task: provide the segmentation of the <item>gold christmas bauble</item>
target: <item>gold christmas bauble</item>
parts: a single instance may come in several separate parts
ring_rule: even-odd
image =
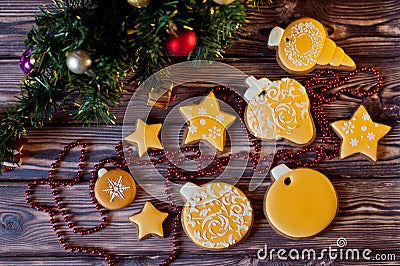
[[[127,0],[129,4],[130,4],[135,7],[140,8],[142,8],[148,6],[150,4],[151,0]]]
[[[68,69],[72,72],[76,74],[82,74],[88,71],[88,70],[92,63],[92,61],[89,55],[85,50],[80,49],[72,51],[68,54],[66,62]]]
[[[214,2],[220,5],[228,5],[232,3],[233,2],[235,1],[233,0],[213,0]]]

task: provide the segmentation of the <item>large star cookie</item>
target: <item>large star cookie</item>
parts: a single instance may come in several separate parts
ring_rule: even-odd
[[[199,141],[203,139],[205,140],[219,151],[223,151],[225,145],[226,129],[234,122],[236,118],[234,115],[221,111],[217,100],[213,92],[210,92],[199,105],[180,106],[180,111],[185,118],[189,125],[186,129],[183,140],[183,145],[184,145]]]
[[[151,202],[147,201],[144,206],[142,211],[139,213],[129,217],[129,221],[137,225],[138,229],[138,240],[142,239],[149,235],[156,235],[160,237],[164,236],[162,224],[169,214],[158,210],[153,206]]]
[[[353,115],[350,120],[342,120],[331,123],[332,127],[342,139],[340,157],[341,159],[356,153],[362,153],[377,162],[377,151],[378,141],[390,131],[391,127],[389,126],[373,122],[364,106],[361,105]]]
[[[162,126],[162,124],[146,124],[142,119],[137,119],[136,127],[135,131],[126,137],[125,136],[125,141],[136,144],[138,149],[138,156],[141,157],[147,152],[147,150],[151,148],[156,149],[164,149],[160,141],[158,136]]]

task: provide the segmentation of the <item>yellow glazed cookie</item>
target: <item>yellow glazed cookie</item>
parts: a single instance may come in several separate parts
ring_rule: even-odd
[[[302,168],[290,169],[284,163],[270,170],[273,182],[267,190],[264,201],[264,208],[266,217],[273,228],[278,232],[290,238],[305,238],[313,236],[324,230],[332,221],[336,215],[338,208],[338,200],[336,192],[332,184],[327,177],[317,171],[307,168]]]
[[[309,18],[302,18],[291,23],[285,30],[279,27],[274,27],[269,36],[268,45],[270,48],[277,49],[277,60],[282,67],[289,73],[307,73],[312,71],[316,65],[327,67],[328,65],[333,68],[343,68],[349,70],[354,70],[356,66],[353,60],[344,52],[342,48],[336,46],[335,42],[328,38],[324,26],[316,20]]]
[[[374,161],[377,161],[377,153],[378,141],[390,131],[391,127],[389,126],[373,122],[364,106],[361,105],[353,115],[350,120],[342,120],[331,123],[331,125],[335,132],[339,135],[342,140],[341,144],[340,157],[341,159],[356,153],[361,153],[369,157]]]
[[[203,139],[207,141],[208,143],[219,151],[223,151],[225,145],[226,129],[234,122],[236,118],[235,116],[220,110],[218,102],[213,92],[210,92],[199,105],[180,106],[180,111],[190,125],[186,128],[183,140],[183,145],[184,145],[199,141]]]
[[[230,184],[218,182],[209,183],[201,187],[191,183],[187,183],[181,188],[180,192],[186,201],[182,211],[182,224],[185,231],[189,238],[196,244],[204,248],[213,249],[222,249],[231,247],[236,245],[246,237],[250,231],[253,221],[253,210],[249,201],[242,191]]]
[[[152,106],[163,109],[167,109],[169,105],[171,99],[173,87],[173,84],[169,82],[165,82],[160,85],[160,87],[152,87],[148,95],[148,99],[147,104],[148,106]]]
[[[132,143],[136,145],[138,149],[138,156],[141,157],[146,153],[148,149],[152,148],[153,149],[164,149],[160,141],[158,136],[160,132],[162,124],[146,124],[142,119],[137,119],[136,127],[135,131],[126,137],[125,138],[126,142]]]
[[[312,142],[315,137],[315,129],[312,117],[310,111],[310,102],[306,90],[300,83],[293,79],[285,78],[275,81],[271,81],[265,78],[258,80],[251,76],[246,79],[246,84],[248,88],[243,97],[247,100],[248,105],[245,111],[245,122],[250,132],[258,138],[270,140],[274,139],[279,140],[283,138],[289,140],[292,144],[299,145],[306,145]]]
[[[146,237],[150,235],[155,235],[160,237],[164,236],[163,228],[162,224],[169,214],[158,210],[153,206],[151,202],[147,201],[144,206],[142,211],[139,213],[129,217],[129,221],[137,225],[138,231],[138,240],[141,240]]]
[[[95,196],[97,200],[101,205],[107,209],[111,210],[115,210],[120,209],[126,207],[131,204],[134,199],[136,195],[136,186],[132,176],[128,173],[124,171],[119,169],[115,169],[108,171],[103,168],[98,171],[98,178],[95,184],[94,190]]]

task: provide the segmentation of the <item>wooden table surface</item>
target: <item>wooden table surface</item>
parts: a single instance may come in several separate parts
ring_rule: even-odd
[[[262,211],[262,203],[265,190],[270,183],[269,178],[255,191],[249,192],[248,188],[249,178],[242,178],[237,185],[249,197],[255,210],[255,222],[249,237],[235,248],[216,252],[199,248],[183,234],[181,238],[182,251],[174,265],[206,265],[210,264],[229,265],[332,264],[373,265],[400,264],[400,99],[400,22],[400,9],[398,0],[371,0],[349,1],[327,0],[274,0],[274,5],[250,10],[246,29],[252,34],[244,37],[231,49],[222,61],[256,77],[281,78],[288,76],[276,63],[275,52],[266,47],[267,31],[276,25],[284,25],[296,18],[307,16],[315,18],[325,25],[331,38],[351,56],[358,65],[373,65],[383,75],[383,92],[368,99],[343,96],[324,107],[329,121],[348,119],[361,103],[380,103],[371,116],[377,121],[392,126],[391,130],[379,143],[379,162],[372,162],[360,154],[341,160],[325,160],[314,167],[329,177],[337,190],[340,202],[337,216],[329,228],[317,236],[306,240],[290,240],[276,233],[269,225]],[[23,161],[23,169],[3,174],[0,178],[0,265],[27,265],[27,263],[45,265],[99,265],[105,262],[98,256],[64,251],[55,236],[47,214],[29,208],[25,201],[25,191],[29,182],[36,178],[45,178],[52,162],[64,145],[79,139],[85,139],[90,145],[88,170],[100,159],[114,155],[114,145],[121,140],[122,123],[126,107],[135,88],[128,86],[123,103],[113,111],[118,117],[118,125],[86,128],[71,122],[61,113],[43,129],[28,128],[29,144],[25,147],[31,151],[31,156]],[[72,243],[105,248],[118,256],[120,265],[156,265],[168,256],[171,250],[171,219],[165,222],[166,239],[161,239],[154,237],[138,242],[135,227],[127,220],[128,216],[140,211],[145,201],[150,200],[161,210],[168,210],[168,205],[151,197],[143,189],[138,188],[137,198],[129,207],[111,214],[112,220],[110,226],[103,231],[85,237],[69,236]],[[23,75],[17,64],[24,47],[23,42],[33,23],[34,16],[40,4],[49,4],[51,0],[0,0],[0,117],[5,116],[4,104],[10,101],[19,94],[18,84]],[[393,253],[396,261],[383,261],[331,260],[325,256],[322,260],[280,260],[275,254],[272,259],[257,259],[257,251],[267,245],[269,249],[297,250],[338,248],[336,240],[345,237],[348,249],[371,249],[373,255],[384,254],[388,259]],[[99,217],[88,196],[89,174],[82,183],[66,190],[64,196],[72,210],[74,217],[82,227],[99,223]],[[62,172],[70,176],[74,173],[76,165],[76,153],[72,153],[62,165]],[[364,76],[357,76],[350,84],[354,86],[371,87],[374,82]],[[48,190],[38,190],[40,202],[53,202]],[[190,96],[191,90],[181,90],[177,99],[184,99]],[[291,148],[279,142],[277,149]],[[306,76],[292,76],[303,82]],[[387,110],[390,106],[392,112],[379,112],[380,108]],[[321,144],[321,136],[317,135],[316,143]]]

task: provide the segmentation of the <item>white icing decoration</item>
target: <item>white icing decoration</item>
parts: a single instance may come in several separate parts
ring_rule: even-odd
[[[246,121],[251,132],[259,138],[272,139],[280,139],[280,130],[290,134],[297,128],[300,122],[307,119],[311,119],[309,115],[309,102],[307,94],[303,86],[299,86],[296,88],[294,80],[286,78],[278,81],[270,82],[269,86],[263,90],[263,93],[256,96],[248,102],[248,107],[246,113]],[[298,97],[302,97],[303,100],[297,100]],[[307,99],[304,100],[304,95]]]
[[[206,115],[207,111],[207,109],[203,107],[200,107],[198,110],[198,114],[201,115]]]
[[[367,129],[367,126],[361,126],[361,130],[364,131],[368,130]]]
[[[370,117],[368,113],[364,113],[362,116],[363,120],[366,121],[370,119]]]
[[[201,125],[206,125],[206,120],[205,119],[201,119],[200,122]]]
[[[284,43],[284,51],[287,58],[296,66],[307,66],[315,64],[324,44],[324,37],[321,31],[311,22],[302,22],[294,25],[291,29],[290,35],[287,42]],[[304,35],[308,36],[311,42],[311,46],[308,51],[302,52],[297,49],[297,44],[298,38],[304,36]]]
[[[354,128],[355,128],[354,124],[350,121],[346,121],[348,122],[345,122],[342,129],[345,133],[346,134],[350,134],[354,133]]]
[[[354,147],[358,146],[358,142],[357,138],[351,138],[350,144]]]
[[[209,132],[208,136],[213,139],[217,139],[216,138],[221,136],[221,128],[218,127],[214,125],[213,127],[208,129]]]
[[[376,135],[372,132],[369,132],[367,135],[368,140],[372,141],[375,140]]]
[[[122,176],[120,176],[117,181],[114,181],[109,178],[108,179],[108,187],[102,191],[110,194],[110,202],[112,202],[116,196],[117,197],[123,199],[125,199],[124,191],[130,189],[130,186],[125,186],[122,182]]]
[[[205,247],[223,247],[225,248],[235,244],[242,237],[246,234],[250,227],[252,220],[244,217],[252,217],[252,209],[248,200],[238,189],[231,185],[218,183],[210,183],[204,188],[191,192],[191,196],[187,200],[185,207],[185,216],[186,224],[193,228],[199,223],[203,231],[193,230],[193,237],[196,242]],[[196,212],[200,214],[195,217],[191,216]],[[211,206],[219,207],[213,211]],[[219,239],[226,236],[226,240]]]
[[[192,125],[188,127],[191,134],[192,132],[192,134],[196,133],[198,128],[196,127],[198,126]]]
[[[222,123],[223,122],[225,118],[223,114],[219,114],[216,116],[216,120],[220,123]]]

